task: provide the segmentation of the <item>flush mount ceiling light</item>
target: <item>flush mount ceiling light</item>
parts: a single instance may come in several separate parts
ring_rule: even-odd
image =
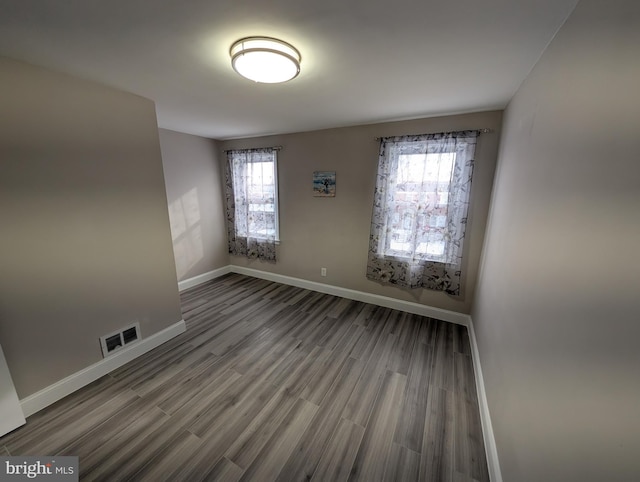
[[[285,82],[294,78],[299,74],[301,57],[299,51],[291,45],[278,39],[267,37],[247,37],[237,41],[231,46],[230,53],[233,69],[239,74],[248,79],[262,83],[276,83]]]

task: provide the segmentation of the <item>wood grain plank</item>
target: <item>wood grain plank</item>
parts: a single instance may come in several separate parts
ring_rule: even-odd
[[[320,353],[315,345],[308,345],[303,342],[301,342],[291,351],[285,356],[277,361],[269,372],[269,374],[265,377],[265,381],[279,387],[290,377],[297,367],[300,367],[308,357],[312,350],[317,355]]]
[[[204,353],[190,365],[182,370],[174,374],[163,383],[147,393],[142,397],[147,401],[152,404],[160,406],[170,400],[183,399],[185,403],[202,385],[202,380],[207,379],[212,371],[219,375],[222,375],[222,370],[217,369],[220,363],[220,358],[210,353]]]
[[[382,480],[389,481],[418,481],[420,469],[420,453],[414,451],[393,442],[388,461],[386,465],[385,474]]]
[[[394,441],[398,444],[414,451],[420,454],[422,448],[425,422],[427,413],[427,405],[433,350],[431,346],[416,341],[412,356],[405,393],[400,411],[401,415],[399,418],[394,437]]]
[[[273,283],[275,289],[269,293],[262,296],[269,299],[274,303],[278,303],[282,302],[291,297],[293,293],[299,292],[303,289],[295,287],[282,284]]]
[[[415,315],[415,318],[414,318],[419,325],[418,341],[429,345],[434,347],[436,338],[437,328],[441,321],[432,318]]]
[[[151,449],[175,443],[179,439],[177,430],[169,433],[172,437],[162,440],[155,438],[155,446],[146,444],[161,427],[170,427],[167,423],[169,417],[160,410],[156,408],[142,413],[132,420],[127,420],[128,425],[121,425],[114,421],[113,426],[103,432],[99,429],[89,432],[86,436],[79,439],[72,445],[61,451],[58,455],[75,455],[80,457],[80,475],[83,480],[122,480],[126,475],[135,473],[155,455],[156,451]],[[144,449],[146,447],[148,457],[140,456],[145,454]]]
[[[252,325],[249,323],[244,321],[240,321],[235,323],[230,327],[215,337],[211,339],[202,346],[202,349],[209,351],[219,356],[223,356],[245,340],[253,337],[256,331],[257,331],[262,327]]]
[[[280,473],[278,480],[282,482],[299,481],[306,481],[311,478],[322,455],[327,448],[330,439],[340,419],[341,414],[352,392],[364,369],[364,362],[352,358],[348,358],[336,378],[314,418]]]
[[[412,315],[407,313],[402,313],[390,334],[396,335],[394,346],[392,347],[390,356],[386,366],[387,370],[397,372],[407,376],[410,367],[413,350],[417,337],[419,329],[418,325],[414,323]]]
[[[163,386],[175,376],[181,374],[185,369],[189,369],[194,363],[198,363],[202,356],[200,352],[194,350],[189,347],[190,349],[182,353],[179,357],[173,358],[165,363],[161,363],[154,367],[152,373],[147,373],[145,378],[136,378],[135,382],[128,382],[131,389],[139,395],[143,397],[156,389]]]
[[[208,480],[219,482],[238,482],[242,476],[243,470],[224,457],[217,462],[213,469],[208,475]]]
[[[387,308],[378,307],[371,313],[371,318],[362,335],[358,340],[351,351],[350,356],[367,362],[371,356],[380,338],[383,334],[388,321],[394,310]]]
[[[322,317],[320,322],[311,330],[307,331],[303,337],[300,337],[307,343],[320,346],[322,344],[322,340],[329,334],[335,331],[335,327],[340,324],[340,321],[334,318],[326,316],[325,317],[323,312],[322,314],[318,315]]]
[[[303,347],[303,343],[299,340],[289,337],[285,337],[280,339],[271,339],[269,349],[257,358],[250,353],[246,358],[247,363],[243,364],[244,360],[240,360],[234,365],[234,369],[238,370],[243,369],[245,370],[243,374],[249,377],[267,377],[273,372],[277,370],[278,364],[287,358],[294,351],[299,350]]]
[[[309,296],[309,291],[307,290],[302,289],[297,293],[292,295],[285,303],[290,306],[295,307],[297,307],[300,302],[300,301]]]
[[[319,346],[315,346],[300,364],[291,368],[287,377],[282,380],[278,379],[273,382],[276,386],[279,386],[287,391],[290,395],[298,397],[301,396],[302,392],[310,381],[320,370],[332,356],[332,352]]]
[[[242,469],[246,469],[253,462],[280,425],[284,420],[290,410],[296,402],[297,398],[292,396],[286,390],[279,390],[275,396],[271,398],[267,404],[251,422],[225,453],[225,457]]]
[[[365,429],[361,426],[345,419],[340,419],[337,427],[331,439],[327,445],[327,448],[321,457],[311,479],[312,481],[323,482],[327,481],[340,482],[348,480],[356,455],[364,434]]]
[[[99,453],[112,455],[109,451],[113,448],[119,448],[130,440],[140,441],[137,437],[140,431],[150,430],[147,427],[156,427],[166,423],[170,417],[157,407],[148,405],[145,400],[138,398],[103,423],[84,433],[59,450],[57,455],[75,455],[83,457],[83,462],[88,462],[92,454]]]
[[[317,405],[320,405],[331,388],[337,376],[341,371],[348,357],[349,351],[347,348],[343,349],[337,348],[332,352],[332,356],[324,360],[314,375],[301,393],[301,397]]]
[[[475,382],[473,362],[471,357],[460,353],[454,353],[454,377],[455,383],[454,388],[454,392],[470,402],[477,404],[478,402],[476,387]]]
[[[204,406],[208,404],[222,394],[225,390],[236,382],[242,376],[238,373],[229,369],[223,370],[219,368],[219,361],[215,364],[196,376],[186,384],[182,386],[183,390],[167,390],[167,397],[160,398],[156,402],[157,406],[167,413],[175,416],[174,420],[180,420],[179,413],[182,408],[184,413],[188,413],[192,416],[200,413],[205,410]],[[197,410],[197,406],[202,407]],[[186,419],[182,421],[186,424]]]
[[[368,326],[371,320],[372,316],[381,308],[371,304],[366,304],[357,316],[353,322],[354,324],[359,325],[366,327]]]
[[[453,346],[453,328],[452,324],[438,321],[434,349],[434,354],[432,364],[431,383],[436,386],[452,392],[454,391],[454,369]]]
[[[421,454],[420,469],[420,480],[438,482],[451,482],[453,477],[454,449],[454,394],[448,391],[432,385],[429,389],[425,430],[423,446]]]
[[[303,311],[307,312],[312,319],[318,316],[324,317],[330,312],[332,307],[336,305],[340,300],[338,297],[330,295],[325,294],[322,296],[313,303],[309,304]]]
[[[187,401],[181,398],[177,401],[172,398],[161,404],[159,407],[172,416],[172,423],[186,429],[210,409],[212,404],[226,395],[227,391],[234,387],[242,375],[232,370],[227,370],[219,376],[215,378],[215,383],[211,383],[203,384],[198,392],[191,392]]]
[[[316,343],[319,346],[332,350],[336,347],[353,325],[349,322],[345,322],[345,320],[341,319],[336,319],[336,322],[333,326],[331,330],[327,330],[323,335]]]
[[[391,334],[380,336],[377,346],[375,347],[362,375],[355,387],[347,404],[343,412],[342,416],[347,419],[359,424],[365,426],[374,406],[379,391],[387,372],[385,368],[391,355],[392,349],[396,342],[396,336]]]
[[[215,417],[208,418],[206,427],[197,422],[189,430],[200,433],[204,443],[193,453],[189,459],[185,459],[181,465],[177,465],[170,477],[175,480],[201,480],[207,478],[213,466],[224,454],[227,449],[237,440],[264,406],[275,394],[277,388],[269,384],[257,383],[247,392],[247,396],[238,401],[226,398],[222,402],[220,407],[212,406],[210,411],[215,413]]]
[[[220,445],[220,439],[225,438],[229,440],[235,440],[251,421],[254,416],[258,414],[263,404],[276,393],[277,387],[254,378],[243,375],[234,385],[230,387],[219,397],[192,423],[188,425],[187,429],[196,435]]]
[[[265,322],[264,326],[279,336],[285,336],[292,337],[292,334],[295,329],[302,324],[306,324],[307,320],[307,314],[298,310],[294,307],[289,306],[280,312],[277,316],[273,316]]]
[[[306,291],[304,296],[298,302],[293,305],[299,310],[303,312],[308,313],[310,309],[312,309],[325,295],[321,293],[316,292]]]
[[[365,305],[365,303],[353,300],[351,300],[344,298],[340,298],[338,302],[334,304],[327,314],[328,316],[339,319],[350,319],[358,315]]]
[[[143,480],[156,481],[167,480],[167,476],[177,464],[184,460],[189,458],[202,444],[202,440],[189,432],[183,431],[174,437],[171,444],[168,444],[157,451],[155,455],[145,464],[137,470],[119,475],[113,473],[109,480]]]
[[[244,473],[241,480],[248,481],[260,480],[266,482],[275,480],[311,421],[317,410],[317,406],[302,399],[298,399],[277,431],[273,434],[255,460]]]
[[[452,325],[453,333],[453,348],[454,352],[455,352],[471,356],[471,349],[470,340],[467,327],[460,325]]]
[[[459,472],[454,472],[453,477],[453,482],[478,482],[478,479],[474,479],[471,477],[465,474],[463,474]]]
[[[4,445],[12,445],[19,449],[21,445],[27,446],[47,436],[50,431],[63,430],[66,425],[99,407],[121,392],[129,389],[119,386],[116,380],[108,375],[97,380],[83,389],[73,393],[64,399],[27,418],[27,424],[1,438]]]
[[[382,480],[388,464],[393,442],[393,437],[406,382],[406,376],[392,372],[387,372],[384,379],[370,419],[368,423],[349,477],[350,481],[367,481]]]
[[[103,399],[103,403],[91,410],[83,413],[79,411],[78,417],[65,417],[61,420],[53,420],[41,433],[32,433],[30,438],[7,443],[7,447],[12,454],[28,455],[56,454],[61,450],[83,434],[92,430],[132,403],[140,398],[136,393],[128,389],[126,389],[107,399]]]
[[[455,459],[454,468],[457,473],[479,480],[488,477],[488,471],[485,450],[480,417],[475,388],[473,381],[473,369],[471,357],[456,352],[455,357],[456,380],[455,407]]]

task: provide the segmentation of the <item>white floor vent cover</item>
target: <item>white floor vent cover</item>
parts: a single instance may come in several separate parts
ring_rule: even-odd
[[[133,324],[113,333],[100,337],[100,341],[102,349],[103,357],[106,357],[128,345],[139,340],[141,338],[140,331],[140,327],[138,322]]]

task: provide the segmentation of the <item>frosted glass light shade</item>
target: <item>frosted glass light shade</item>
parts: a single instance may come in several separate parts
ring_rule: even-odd
[[[237,41],[231,47],[230,52],[233,69],[239,74],[248,79],[262,83],[276,83],[285,82],[294,78],[299,74],[301,57],[299,52],[291,45],[277,39],[266,37],[249,37]]]

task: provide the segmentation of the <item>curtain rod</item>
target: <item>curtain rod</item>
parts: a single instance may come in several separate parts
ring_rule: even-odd
[[[276,146],[270,146],[254,148],[245,148],[233,149],[229,149],[223,150],[224,153],[228,153],[228,152],[236,150],[240,151],[244,150],[261,149],[265,149],[282,150],[283,147],[280,145]]]
[[[488,128],[484,128],[482,129],[464,129],[467,130],[477,130],[481,133],[488,133],[493,132],[493,130]],[[384,137],[375,137],[374,140],[377,141],[381,140]],[[438,133],[441,134],[446,134],[446,132],[441,132],[443,133]],[[386,137],[394,137],[392,136],[383,136]]]

